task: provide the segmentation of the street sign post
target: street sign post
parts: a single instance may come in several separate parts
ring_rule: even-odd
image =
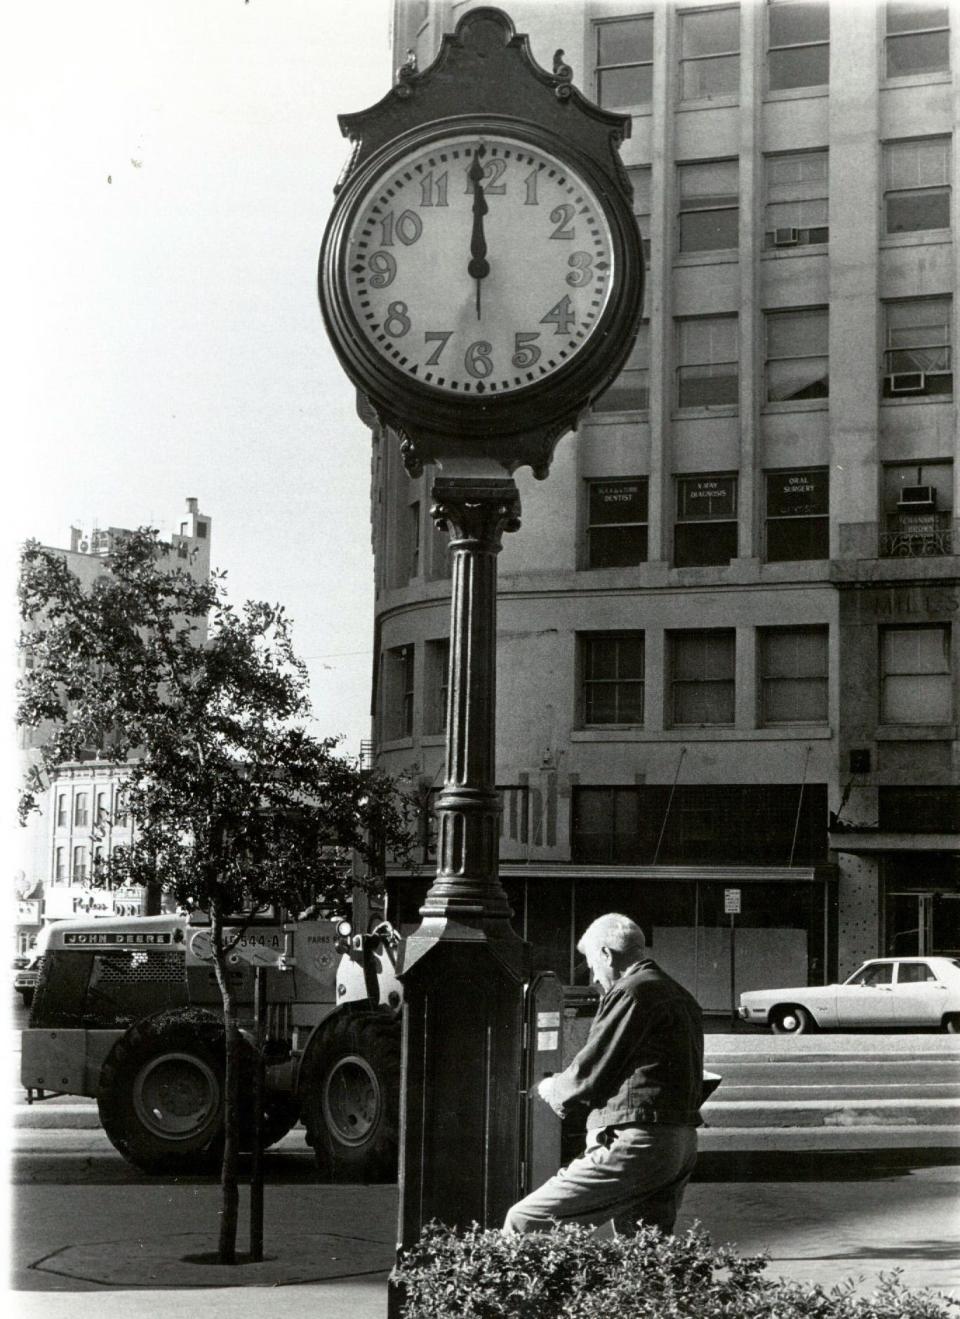
[[[741,890],[737,888],[724,888],[724,912],[730,916],[730,948],[729,952],[730,972],[730,1004],[731,1022],[735,1027],[738,1022],[736,988],[736,917],[741,911]]]

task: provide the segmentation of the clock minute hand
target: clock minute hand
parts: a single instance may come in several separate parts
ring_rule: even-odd
[[[489,209],[484,192],[480,185],[485,174],[480,163],[478,148],[467,176],[473,184],[473,216],[470,247],[471,256],[468,266],[468,275],[476,281],[476,295],[477,317],[481,318],[481,281],[490,274],[490,265],[486,258],[487,250],[483,220]]]

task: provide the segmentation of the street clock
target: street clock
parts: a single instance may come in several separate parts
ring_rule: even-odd
[[[347,373],[385,423],[403,435],[409,467],[454,457],[491,458],[510,471],[527,462],[545,476],[554,443],[621,368],[633,342],[642,304],[643,271],[641,247],[618,147],[630,120],[601,110],[577,92],[564,65],[551,75],[539,67],[505,13],[487,8],[471,10],[444,42],[435,64],[420,74],[405,69],[392,92],[369,111],[341,118],[342,129],[358,146],[337,198],[320,253],[320,299],[330,338]]]

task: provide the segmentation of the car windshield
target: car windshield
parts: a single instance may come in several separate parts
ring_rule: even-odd
[[[867,964],[852,975],[845,984],[852,985],[874,986],[881,984],[891,984],[893,976],[893,963],[889,962]]]

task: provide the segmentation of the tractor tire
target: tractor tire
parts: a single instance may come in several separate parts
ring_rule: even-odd
[[[300,1087],[301,1116],[306,1128],[306,1140],[312,1147],[323,1179],[335,1182],[374,1182],[395,1180],[397,1171],[400,1070],[400,1026],[398,1018],[387,1011],[349,1009],[325,1022],[314,1037],[304,1062]]]
[[[145,1172],[205,1172],[214,1168],[222,1150],[224,1049],[223,1025],[216,1017],[194,1008],[160,1012],[133,1025],[111,1050],[101,1072],[98,1107],[101,1122],[111,1143],[128,1161]]]
[[[300,1105],[292,1095],[284,1094],[273,1094],[266,1097],[262,1122],[262,1148],[266,1149],[283,1139],[297,1124],[300,1118]],[[242,1117],[241,1138],[241,1149],[247,1151],[253,1149],[253,1130],[252,1113],[245,1109]]]
[[[132,1163],[146,1172],[208,1172],[214,1170],[222,1155],[225,1043],[223,1022],[215,1015],[193,1007],[159,1013],[136,1024],[114,1047],[103,1068],[98,1105],[101,1122],[112,1144]],[[261,1129],[264,1150],[282,1139],[299,1121],[299,1105],[291,1094],[266,1094]],[[254,1142],[254,1124],[249,1098],[253,1091],[254,1051],[246,1040],[241,1040],[240,1150],[250,1152]]]

